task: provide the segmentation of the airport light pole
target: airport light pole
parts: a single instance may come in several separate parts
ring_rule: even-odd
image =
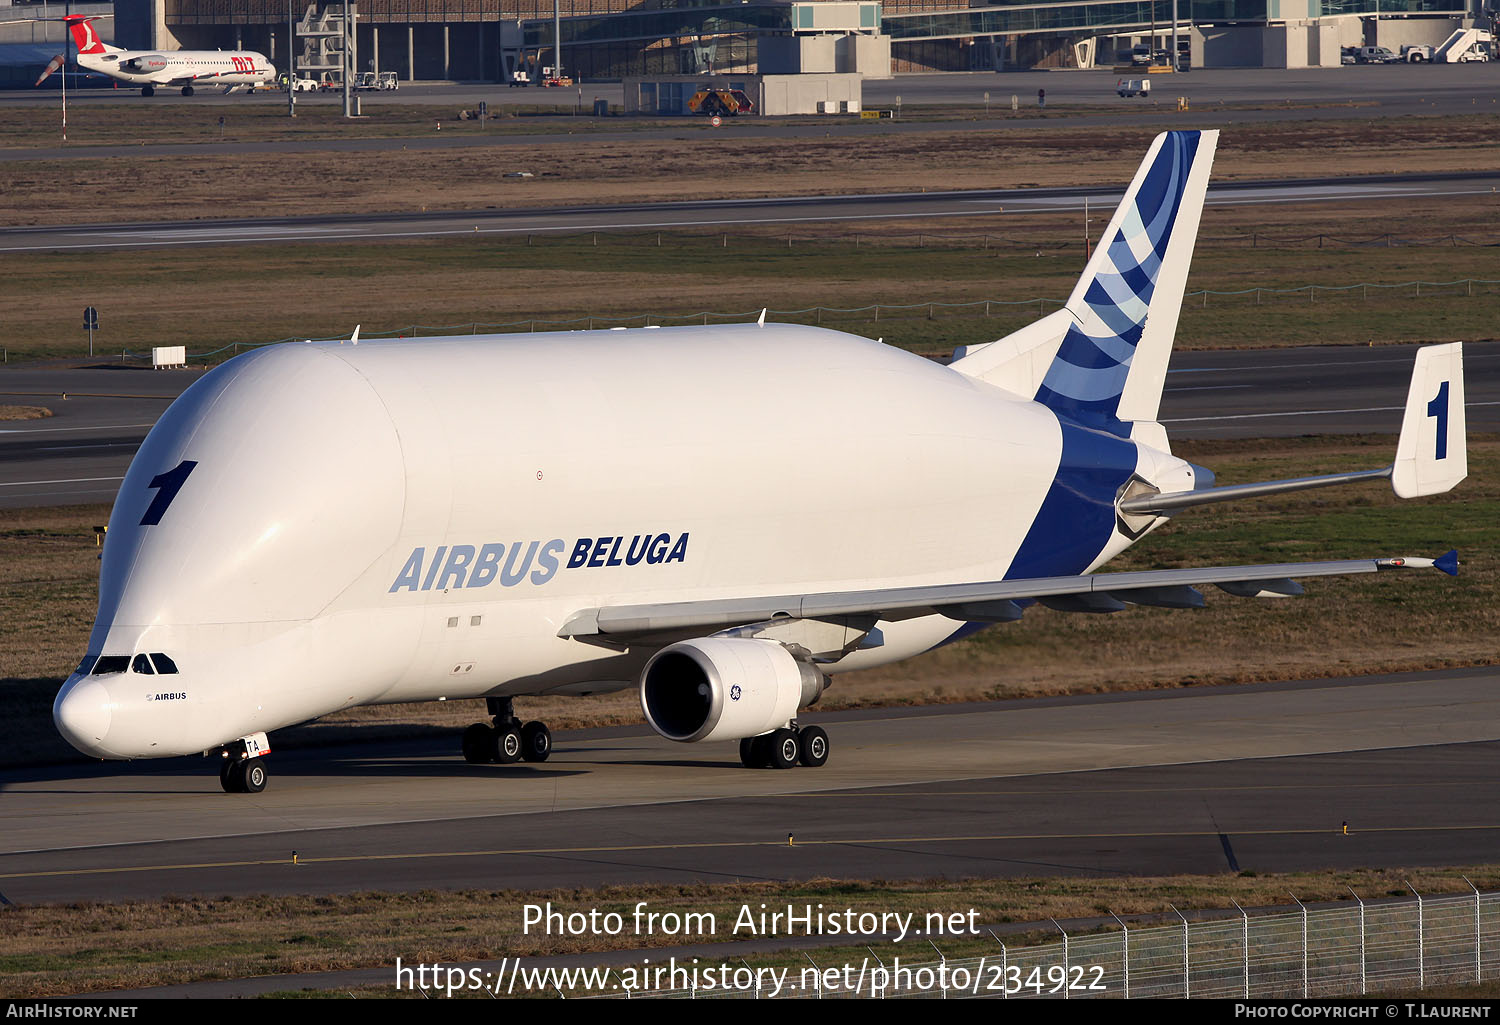
[[[1170,59],[1172,69],[1174,73],[1180,70],[1180,63],[1178,33],[1179,14],[1178,5],[1178,0],[1173,0],[1172,13],[1172,26]]]
[[[65,4],[65,27],[63,33],[64,50],[61,71],[62,80],[61,95],[61,136],[64,144],[67,140],[67,91],[68,57],[70,46],[71,33],[67,25],[66,19],[71,13],[71,4],[69,0]]]
[[[350,77],[352,72],[351,59],[351,46],[353,39],[353,31],[350,21],[350,10],[348,0],[344,0],[342,7],[341,75],[342,83],[343,115],[347,120],[351,115],[351,88]]]
[[[560,79],[562,75],[560,20],[560,0],[554,0],[554,75],[554,79]]]
[[[287,78],[288,110],[289,117],[295,118],[296,77],[295,60],[296,62],[295,0],[288,0],[288,37],[286,70]]]

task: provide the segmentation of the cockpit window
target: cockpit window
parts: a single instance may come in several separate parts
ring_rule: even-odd
[[[85,656],[75,671],[75,675],[87,675],[93,666],[94,662],[100,657],[96,654],[90,654]]]
[[[154,675],[155,672],[146,654],[137,654],[132,663],[132,672],[139,674]]]
[[[161,674],[178,674],[178,669],[174,661],[164,653],[151,653],[151,659],[155,666],[157,672]]]
[[[130,666],[130,656],[103,656],[95,663],[92,675],[104,675],[125,672]]]

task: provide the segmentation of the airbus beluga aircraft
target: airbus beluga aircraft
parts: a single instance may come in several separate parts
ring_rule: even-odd
[[[544,723],[518,721],[512,699],[528,694],[588,695],[636,686],[648,724],[674,742],[737,741],[746,767],[821,766],[830,754],[827,732],[796,720],[838,673],[894,662],[1022,614],[1030,604],[1086,612],[1203,605],[1200,585],[1251,598],[1300,594],[1294,579],[1418,566],[1456,572],[1457,555],[1107,573],[1096,570],[1186,507],[1378,477],[1404,498],[1448,491],[1467,475],[1461,349],[1449,344],[1419,351],[1394,463],[1365,472],[1216,488],[1212,474],[1173,455],[1156,415],[1218,133],[1186,131],[1158,135],[1064,309],[943,365],[864,338],[807,326],[760,324],[475,337],[280,344],[237,356],[190,387],[151,430],[122,483],[103,550],[98,614],[85,657],[54,702],[56,727],[81,752],[110,759],[216,754],[226,791],[261,791],[271,731],[357,705],[484,696],[493,719],[465,730],[461,750],[469,762],[545,761],[552,741]]]
[[[107,45],[100,40],[93,26],[97,18],[73,15],[63,18],[77,48],[76,61],[82,67],[141,87],[142,96],[153,96],[156,87],[180,87],[183,96],[193,96],[195,85],[223,85],[227,95],[241,86],[275,81],[275,68],[263,54],[251,51],[130,51]],[[54,61],[37,81],[37,86],[62,63],[60,59]]]

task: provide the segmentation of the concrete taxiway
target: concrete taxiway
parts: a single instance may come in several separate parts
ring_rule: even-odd
[[[1005,217],[1023,213],[1082,211],[1087,202],[1102,212],[1116,207],[1124,188],[1020,188],[1010,189],[738,199],[670,203],[349,215],[293,218],[123,224],[86,224],[0,229],[0,254],[117,250],[146,252],[167,248],[281,243],[338,242],[367,243],[452,236],[517,237],[522,235],[600,231],[723,230],[754,226],[808,224],[847,224],[852,232],[862,221],[907,222],[949,217],[991,219],[996,235],[1007,232]],[[1425,197],[1493,196],[1500,187],[1500,172],[1448,173],[1230,182],[1210,186],[1205,203],[1215,207],[1320,202],[1403,202]]]
[[[1162,420],[1174,438],[1268,437],[1339,433],[1397,433],[1415,346],[1313,347],[1279,350],[1174,353],[1162,404]],[[78,369],[13,369],[0,374],[0,403],[41,405],[54,411],[52,418],[0,424],[0,508],[112,501],[139,443],[170,402],[203,372],[98,366]],[[1471,431],[1500,431],[1500,343],[1469,343],[1465,350],[1468,420]]]
[[[456,733],[435,740],[284,752],[271,756],[272,784],[262,795],[224,795],[210,764],[199,759],[0,772],[0,891],[9,902],[437,887],[540,887],[742,879],[1262,871],[1372,864],[1448,864],[1492,860],[1500,831],[1500,697],[1495,670],[1480,669],[1295,683],[814,715],[833,737],[833,756],[823,769],[744,770],[731,744],[678,746],[634,727],[557,735],[554,757],[544,765],[472,766],[458,758]]]

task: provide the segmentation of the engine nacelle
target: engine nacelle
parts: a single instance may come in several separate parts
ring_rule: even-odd
[[[640,693],[643,712],[653,729],[667,739],[682,742],[746,739],[785,726],[797,710],[813,703],[827,686],[826,677],[810,664],[795,659],[786,647],[775,641],[746,638],[709,638],[681,641],[660,650],[646,665],[641,676]]]

